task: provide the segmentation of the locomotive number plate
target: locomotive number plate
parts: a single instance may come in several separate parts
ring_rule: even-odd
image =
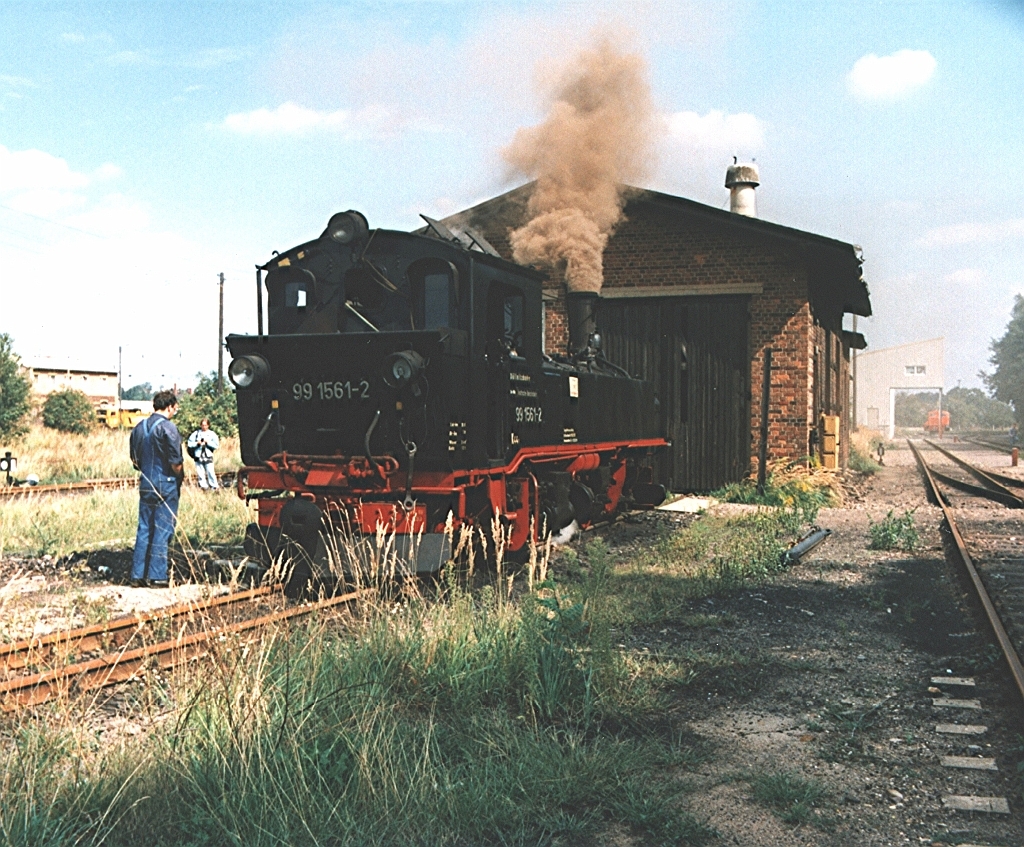
[[[526,406],[517,406],[515,409],[515,419],[517,423],[536,424],[542,424],[543,412],[542,407]]]
[[[332,400],[369,399],[370,383],[365,379],[358,382],[347,381],[321,382],[314,384],[310,382],[295,382],[292,387],[294,401]]]

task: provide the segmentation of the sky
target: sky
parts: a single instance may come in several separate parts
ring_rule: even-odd
[[[500,155],[517,130],[542,121],[549,73],[604,36],[645,58],[658,119],[657,154],[643,186],[727,209],[725,169],[735,155],[760,167],[759,217],[862,246],[874,315],[857,323],[872,349],[944,336],[947,386],[981,387],[991,341],[1004,333],[1015,294],[1024,293],[1024,2],[877,0],[526,2],[141,2],[0,0],[0,333],[9,333],[22,360],[116,371],[120,348],[124,385],[187,386],[217,366],[218,274],[225,274],[225,332],[255,332],[255,265],[320,233],[332,213],[355,207],[376,227],[409,229],[495,195],[522,182]]]

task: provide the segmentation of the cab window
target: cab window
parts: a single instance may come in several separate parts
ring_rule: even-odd
[[[497,344],[512,356],[523,356],[524,296],[521,290],[507,285],[493,284],[489,290],[488,299],[488,345]]]
[[[284,292],[285,306],[291,308],[306,308],[307,302],[307,290],[305,282],[302,281],[298,282],[290,282],[286,283]]]
[[[417,330],[435,330],[457,326],[458,302],[458,276],[456,268],[448,262],[435,259],[427,259],[413,263],[408,270],[414,323]]]

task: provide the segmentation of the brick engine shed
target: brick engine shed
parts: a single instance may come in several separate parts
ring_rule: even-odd
[[[838,416],[839,428],[836,463],[846,466],[850,420],[850,350],[865,347],[863,336],[843,330],[844,314],[871,315],[869,292],[862,277],[859,250],[853,245],[752,217],[733,192],[732,212],[656,191],[627,188],[624,216],[604,250],[604,282],[595,311],[606,357],[633,374],[657,382],[666,432],[674,444],[657,472],[672,491],[709,491],[756,471],[760,445],[762,379],[766,348],[772,350],[767,449],[769,459],[801,459],[835,445],[824,437],[823,415]],[[511,258],[509,232],[526,223],[531,183],[444,219],[447,227],[479,231],[505,258]],[[568,340],[565,283],[552,275],[545,290],[545,345],[548,352],[567,353]]]

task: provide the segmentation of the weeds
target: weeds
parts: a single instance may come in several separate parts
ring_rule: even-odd
[[[869,521],[869,533],[871,538],[870,549],[881,550],[891,550],[896,549],[912,553],[919,546],[920,538],[914,522],[914,510],[905,511],[902,516],[896,516],[893,510],[889,510],[885,518],[878,522]]]
[[[0,502],[0,553],[63,556],[76,551],[94,549],[99,545],[112,549],[127,549],[133,544],[137,526],[138,492],[132,489],[67,496],[31,494]],[[246,523],[250,520],[246,505],[230,491],[208,493],[187,486],[183,489],[175,544],[186,552],[207,547],[211,544],[241,544]]]
[[[9,845],[100,844],[280,845],[347,842],[364,844],[549,843],[564,837],[594,837],[608,820],[619,821],[638,836],[706,844],[714,833],[678,807],[682,784],[665,765],[686,766],[686,739],[622,738],[600,731],[600,720],[616,711],[626,682],[613,655],[590,650],[600,624],[590,616],[585,593],[569,596],[552,583],[518,605],[501,600],[502,590],[477,598],[456,588],[435,604],[408,590],[393,601],[365,608],[358,638],[341,634],[329,621],[314,621],[297,633],[265,633],[257,644],[223,643],[215,657],[217,675],[197,666],[177,672],[171,713],[136,740],[97,746],[69,721],[49,732],[26,717],[8,742],[0,831]],[[50,712],[59,722],[64,705]]]
[[[76,482],[91,479],[126,478],[138,475],[130,463],[128,444],[130,429],[120,430],[98,427],[85,434],[67,433],[35,425],[24,435],[13,440],[8,447],[18,458],[18,475],[24,477],[31,473],[37,475],[41,484]],[[221,438],[221,446],[215,454],[217,472],[229,472],[241,466],[238,438]],[[186,476],[194,476],[194,465],[191,459],[185,456]]]
[[[781,557],[807,520],[805,511],[797,509],[763,509],[753,514],[732,518],[706,516],[683,530],[664,537],[640,553],[629,566],[617,569],[609,582],[609,590],[616,599],[616,620],[620,625],[654,624],[686,614],[691,601],[720,591],[765,579],[785,568]]]
[[[808,523],[813,523],[819,509],[842,504],[842,491],[835,473],[816,467],[809,468],[784,461],[771,463],[768,469],[763,493],[759,493],[754,479],[731,484],[713,493],[714,497],[727,502],[776,507],[801,511]]]
[[[862,452],[855,447],[851,446],[849,454],[848,466],[851,470],[870,475],[877,473],[881,469],[881,465],[874,461],[869,455]]]
[[[774,774],[757,775],[750,780],[755,800],[778,813],[783,822],[793,825],[810,824],[820,828],[827,828],[831,822],[822,817],[818,809],[827,796],[825,789],[821,784],[793,773],[779,772]]]
[[[134,712],[149,716],[144,733],[98,735],[70,701],[17,717],[0,730],[0,836],[11,845],[174,845],[359,843],[369,845],[550,843],[601,839],[608,821],[618,822],[638,840],[703,845],[715,834],[681,807],[681,772],[703,761],[708,752],[693,738],[664,732],[664,698],[677,687],[701,683],[731,696],[791,669],[764,659],[726,652],[642,657],[619,646],[619,631],[656,620],[701,627],[729,624],[692,613],[691,600],[769,578],[783,568],[781,555],[810,514],[800,505],[730,519],[706,517],[679,533],[662,533],[634,565],[621,565],[601,542],[568,559],[570,580],[558,580],[548,565],[549,548],[532,549],[526,572],[507,570],[499,531],[450,544],[466,558],[461,568],[449,563],[429,601],[411,579],[380,594],[349,621],[314,620],[296,631],[263,632],[258,640],[220,642],[209,662],[182,667],[171,676],[149,675],[127,695],[139,700]],[[0,547],[67,553],[94,541],[134,538],[136,492],[125,491],[54,501],[38,499],[0,506]],[[184,491],[177,542],[186,549],[239,538],[249,515],[231,494],[209,495]],[[395,538],[383,534],[330,550],[331,567],[356,579],[404,572]],[[470,592],[482,548],[496,564],[489,587]],[[101,615],[82,599],[81,613]]]

